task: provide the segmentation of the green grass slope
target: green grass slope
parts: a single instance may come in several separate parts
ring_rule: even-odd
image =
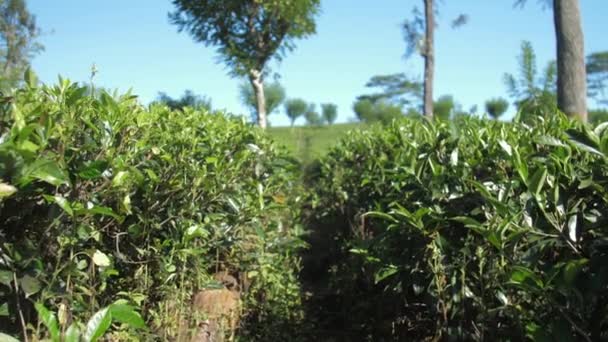
[[[350,130],[364,128],[366,124],[356,123],[348,123],[344,124],[336,124],[327,126],[309,127],[311,126],[293,127],[272,127],[268,128],[268,133],[277,143],[285,145],[299,160],[305,163],[323,155],[327,149],[333,145]]]

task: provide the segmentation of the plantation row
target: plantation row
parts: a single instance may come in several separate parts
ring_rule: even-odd
[[[6,98],[2,109],[0,157],[1,196],[0,213],[0,332],[22,338],[24,334],[73,341],[91,341],[104,334],[113,321],[110,339],[117,340],[171,340],[184,337],[195,326],[190,299],[200,288],[220,286],[211,275],[221,270],[250,283],[243,302],[240,336],[245,340],[283,340],[284,325],[297,323],[301,316],[296,248],[302,245],[293,223],[298,214],[289,196],[295,186],[297,167],[283,151],[273,146],[268,138],[242,121],[215,114],[190,111],[173,112],[161,106],[144,109],[130,94],[114,97],[102,91],[90,96],[91,90],[63,80],[56,86],[37,86],[33,80],[11,98]]]
[[[312,207],[315,214],[310,220],[323,228],[324,240],[337,242],[325,247],[324,263],[316,265],[318,271],[329,270],[325,275],[329,288],[326,297],[317,299],[322,312],[338,312],[317,322],[320,327],[352,331],[348,338],[364,337],[370,340],[471,340],[598,341],[608,338],[608,131],[606,122],[593,130],[557,114],[549,118],[536,117],[527,123],[506,123],[464,117],[454,122],[427,123],[421,120],[400,121],[368,131],[353,132],[316,165],[313,175]]]
[[[564,340],[599,340],[608,338],[608,243],[606,227],[608,210],[608,124],[592,129],[558,115],[525,123],[504,123],[464,117],[448,123],[408,119],[347,134],[328,154],[306,168],[303,176],[300,165],[261,131],[236,118],[188,109],[173,111],[160,105],[143,108],[132,95],[115,96],[61,80],[56,86],[39,86],[31,75],[25,87],[2,100],[0,128],[0,338],[93,341],[103,336],[115,340],[189,340],[208,318],[193,311],[200,290],[225,288],[217,276],[221,272],[238,283],[238,341],[326,340]]]

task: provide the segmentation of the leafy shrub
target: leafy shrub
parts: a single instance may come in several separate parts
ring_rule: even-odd
[[[599,340],[608,338],[608,251],[606,226],[608,210],[608,125],[601,125],[594,130],[559,115],[546,119],[535,117],[531,126],[521,123],[504,123],[465,117],[452,122],[431,123],[418,120],[401,120],[387,127],[351,133],[318,164],[312,180],[312,221],[334,243],[327,247],[324,269],[331,285],[319,311],[335,313],[321,316],[316,323],[320,329],[339,328],[367,340],[421,340],[435,338],[450,340]]]
[[[60,328],[63,332],[70,320],[85,321],[94,313],[120,299],[139,308],[152,334],[165,339],[174,337],[190,316],[190,295],[212,281],[211,275],[219,269],[235,274],[246,274],[252,285],[245,295],[245,323],[240,334],[265,340],[286,331],[276,327],[300,320],[297,249],[301,246],[292,198],[287,195],[295,185],[297,165],[258,130],[239,120],[216,113],[198,112],[187,107],[176,113],[156,104],[146,111],[131,94],[114,97],[103,91],[93,97],[86,94],[86,88],[62,79],[54,86],[38,86],[31,77],[27,87],[4,99],[1,116],[0,174],[0,326],[9,333],[45,334],[37,323],[33,302],[69,316]]]

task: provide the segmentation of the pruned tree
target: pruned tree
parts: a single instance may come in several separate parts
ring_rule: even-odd
[[[187,107],[193,108],[193,109],[210,111],[212,107],[210,99],[196,94],[190,89],[184,91],[184,92],[180,98],[173,98],[164,92],[159,92],[159,93],[155,102],[164,104],[173,110],[182,110]]]
[[[43,48],[36,40],[40,33],[36,23],[36,18],[27,9],[25,0],[5,0],[0,2],[0,90],[4,91],[18,85],[22,79],[24,71],[30,66],[30,59],[36,54],[40,52]]]
[[[406,43],[407,43],[406,56],[410,56],[417,51],[424,60],[423,93],[423,114],[428,117],[433,117],[433,95],[435,68],[435,35],[437,8],[435,0],[423,0],[424,14],[417,7],[413,8],[412,19],[406,20],[403,24],[403,31]],[[468,16],[462,14],[452,21],[452,28],[460,27],[468,22]]]
[[[434,116],[438,119],[446,121],[453,115],[456,108],[456,104],[452,95],[441,95],[434,103]]]
[[[322,121],[321,117],[316,110],[316,108],[315,104],[309,104],[304,116],[308,125],[311,126],[319,126],[321,125],[323,121]]]
[[[280,59],[289,51],[293,49],[295,40],[309,36],[316,31],[315,17],[320,10],[320,0],[274,0],[270,1],[252,0],[172,0],[176,10],[169,14],[170,21],[178,27],[179,31],[186,31],[198,42],[211,46],[216,46],[221,59],[230,67],[232,75],[247,77],[255,93],[257,122],[264,129],[267,125],[266,99],[264,89],[264,78],[267,74],[267,63],[274,58]]]
[[[368,99],[358,99],[353,105],[353,109],[359,121],[367,123],[380,122],[386,124],[404,116],[401,107],[384,100],[373,102]]]
[[[494,98],[486,101],[485,104],[485,110],[493,119],[497,120],[508,110],[509,104],[507,100],[503,98]]]
[[[571,117],[575,117],[583,121],[587,121],[587,85],[585,65],[584,38],[579,0],[539,0],[538,2],[546,6],[551,6],[553,10],[554,24],[556,39],[557,77],[557,104],[559,109]],[[528,0],[515,0],[515,6],[523,6]]]
[[[308,108],[308,104],[304,100],[300,99],[290,99],[285,102],[285,112],[289,119],[290,119],[290,123],[292,127],[297,119],[303,116],[306,112]]]
[[[328,125],[332,125],[335,121],[337,119],[338,111],[338,106],[332,103],[321,104],[322,112],[322,116],[325,121]]]
[[[286,95],[285,90],[281,84],[277,80],[272,83],[263,85],[263,91],[265,95],[264,108],[264,112],[266,116],[270,115],[278,109],[285,99]],[[239,92],[241,101],[250,111],[254,119],[256,118],[256,114],[259,113],[257,98],[257,94],[254,87],[249,83],[242,83],[239,87]]]

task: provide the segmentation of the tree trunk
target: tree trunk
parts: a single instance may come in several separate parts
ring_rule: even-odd
[[[423,112],[426,117],[433,118],[433,94],[434,72],[434,32],[435,26],[433,0],[424,0],[425,20],[424,58],[424,75],[423,104]]]
[[[557,66],[558,68],[557,85],[558,108],[569,116],[577,118],[583,121],[587,121],[587,108],[586,104],[587,90],[584,48],[584,39],[580,11],[579,0],[554,0],[554,21],[556,34],[557,48]]]
[[[257,113],[257,119],[258,125],[262,128],[266,130],[267,124],[266,102],[265,98],[263,82],[262,73],[257,70],[250,70],[250,81],[253,88],[256,99]]]

